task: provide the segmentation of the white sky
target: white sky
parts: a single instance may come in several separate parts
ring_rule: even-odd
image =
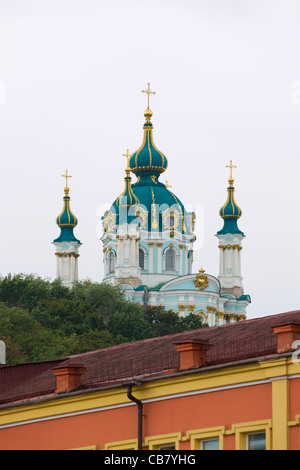
[[[157,94],[151,100],[155,144],[168,157],[169,167],[160,179],[172,185],[172,190],[188,208],[199,211],[197,229],[200,241],[203,233],[203,247],[195,250],[194,272],[202,267],[210,274],[218,276],[218,240],[214,235],[223,225],[219,210],[226,200],[228,171],[225,167],[231,158],[238,168],[234,171],[237,204],[244,210],[238,226],[247,235],[242,253],[242,268],[245,292],[253,298],[248,310],[248,318],[300,309],[299,269],[300,257],[299,233],[300,111],[300,0],[62,0],[61,0],[0,0],[0,159],[1,163],[0,196],[0,273],[32,273],[51,278],[55,276],[54,248],[50,243],[60,234],[54,218],[61,212],[64,182],[60,175],[67,169],[72,176],[70,183],[71,208],[80,221],[74,233],[82,242],[79,261],[79,278],[101,282],[103,273],[102,260],[102,245],[96,234],[103,207],[107,208],[123,190],[126,148],[133,152],[141,145],[146,96],[141,93],[149,81]]]

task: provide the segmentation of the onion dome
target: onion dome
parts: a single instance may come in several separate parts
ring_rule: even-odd
[[[123,155],[127,157],[127,166],[125,170],[125,175],[126,173],[125,179],[124,177],[125,187],[123,193],[119,196],[115,202],[116,206],[120,208],[128,208],[133,205],[137,205],[139,202],[138,198],[135,196],[132,190],[131,185],[130,169],[129,164],[129,157],[130,157],[128,149],[127,150],[127,154]]]
[[[150,91],[150,84],[148,84],[148,90],[142,92],[149,94],[148,95],[148,106],[144,114],[146,120],[143,127],[144,131],[143,140],[142,144],[138,150],[131,155],[130,162],[130,170],[138,176],[146,172],[159,175],[167,169],[168,163],[166,156],[159,150],[155,147],[153,140],[153,125],[151,122],[152,112],[149,108],[149,95],[156,93]]]
[[[232,161],[230,161],[230,165],[226,166],[230,168],[230,178],[228,179],[229,185],[227,189],[228,193],[226,203],[222,207],[219,212],[221,217],[224,221],[224,225],[221,231],[218,232],[218,234],[222,234],[231,233],[231,234],[238,233],[244,235],[239,229],[237,225],[237,221],[242,215],[242,211],[236,203],[234,197],[234,192],[235,190],[233,185],[234,181],[232,174],[232,168],[236,167],[232,165]]]
[[[66,178],[66,185],[64,189],[65,194],[63,198],[64,203],[63,204],[63,210],[56,219],[56,224],[60,227],[61,231],[60,236],[53,242],[68,242],[75,241],[81,243],[79,240],[77,240],[72,230],[78,225],[78,220],[76,216],[72,212],[70,208],[70,203],[69,188],[67,185],[67,179],[71,177],[66,171],[66,175],[61,175]]]

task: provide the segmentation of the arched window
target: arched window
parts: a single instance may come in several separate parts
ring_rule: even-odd
[[[108,273],[114,273],[115,271],[115,256],[113,251],[110,251],[108,257]]]
[[[143,271],[145,268],[145,256],[144,252],[140,247],[139,252],[139,266]]]
[[[175,250],[172,248],[171,248],[166,251],[165,265],[166,271],[175,271]]]

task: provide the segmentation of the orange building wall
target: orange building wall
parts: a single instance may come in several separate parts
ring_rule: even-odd
[[[231,429],[231,424],[272,418],[271,384],[262,384],[233,389],[169,399],[144,404],[143,411],[143,437],[178,432],[185,433],[190,430],[226,425],[227,429]],[[137,438],[137,405],[127,407],[45,421],[8,428],[0,430],[0,449],[58,449],[69,449],[97,445],[99,449],[104,448],[105,443]],[[234,436],[225,436],[225,449],[234,449]],[[181,443],[182,449],[189,449],[190,444],[188,440]]]
[[[289,404],[290,402],[289,411],[289,417],[290,421],[294,421],[296,416],[300,414],[300,377],[289,381]],[[291,426],[290,429],[290,450],[300,450],[300,433],[299,426]]]

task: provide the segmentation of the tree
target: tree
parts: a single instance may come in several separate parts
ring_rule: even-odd
[[[19,274],[14,276],[10,275],[0,280],[0,338],[6,342],[7,364],[53,359],[74,354],[78,354],[107,347],[124,342],[140,340],[148,338],[171,334],[202,327],[201,318],[191,313],[186,317],[179,317],[173,310],[166,310],[162,307],[144,307],[135,302],[127,300],[122,289],[105,283],[92,283],[88,281],[78,282],[71,288],[64,287],[60,280],[51,281],[32,275]]]
[[[149,306],[144,308],[144,313],[148,323],[152,330],[152,333],[154,337],[177,333],[180,331],[179,316],[172,310],[167,310],[161,306]]]
[[[208,325],[202,323],[201,317],[190,312],[187,316],[183,317],[179,317],[180,332],[181,331],[185,331],[192,330],[205,327],[208,327]]]
[[[138,304],[130,303],[128,302],[124,309],[119,312],[113,312],[109,317],[108,321],[107,326],[110,332],[115,336],[120,335],[124,337],[128,341],[134,341],[143,339],[153,337],[153,333],[152,329],[147,320],[142,309]]]
[[[97,330],[95,331],[90,331],[79,336],[75,335],[72,336],[72,343],[69,347],[68,355],[81,354],[87,352],[105,348],[119,344],[123,343],[127,340],[120,335],[114,336],[107,330]]]

